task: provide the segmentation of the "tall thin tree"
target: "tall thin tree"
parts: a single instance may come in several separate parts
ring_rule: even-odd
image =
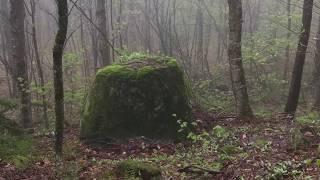
[[[231,78],[233,89],[234,94],[236,102],[237,114],[241,117],[252,117],[253,113],[249,103],[249,98],[248,96],[246,83],[245,74],[242,61],[242,47],[241,43],[242,35],[242,0],[228,0],[229,10],[229,27],[230,31],[229,40],[228,55],[230,67]]]
[[[66,39],[68,27],[68,4],[67,0],[56,0],[58,11],[58,31],[56,35],[54,48],[53,49],[53,61],[54,79],[55,101],[56,130],[56,134],[55,151],[57,155],[61,155],[62,153],[63,138],[64,124],[64,99],[63,76],[63,72],[62,61],[64,46]]]
[[[48,116],[47,111],[47,105],[45,91],[45,83],[43,70],[39,50],[37,37],[36,22],[36,4],[35,0],[31,0],[30,3],[30,12],[32,27],[32,41],[34,49],[36,63],[37,67],[37,70],[40,82],[40,87],[42,91],[42,92],[41,96],[42,100],[43,117],[44,123],[46,128],[49,128]]]
[[[320,15],[319,17],[318,28],[317,32],[316,41],[315,53],[314,62],[313,80],[313,81],[315,92],[315,100],[312,109],[315,111],[320,111]]]
[[[300,94],[301,85],[303,70],[304,65],[305,61],[308,44],[309,40],[310,32],[312,17],[313,4],[313,0],[304,0],[303,6],[302,25],[303,25],[299,39],[294,66],[293,69],[290,87],[286,105],[285,108],[285,112],[290,113],[295,113],[297,108]]]
[[[25,57],[26,57],[25,42],[25,17],[26,15],[25,10],[24,1],[20,0],[10,0],[11,10],[10,14],[11,32],[11,42],[12,48],[11,52],[12,56],[11,57],[14,63],[16,68],[16,72],[14,72],[14,78],[16,79],[19,93],[20,101],[20,116],[22,123],[23,127],[28,128],[32,128],[32,119],[31,98],[29,88],[28,72],[27,67],[27,63]]]
[[[106,1],[104,0],[97,0],[96,15],[97,21],[97,25],[99,29],[98,39],[99,55],[100,61],[102,64],[102,66],[105,66],[110,64],[111,62],[111,57],[110,46],[107,41],[109,38],[109,32],[107,28],[107,24],[106,7]]]
[[[2,50],[1,54],[2,56],[1,63],[5,65],[8,76],[7,78],[8,80],[8,87],[10,95],[10,97],[15,98],[19,97],[18,96],[17,89],[17,80],[13,77],[15,76],[16,68],[13,60],[9,60],[11,59],[12,52],[11,51],[12,47],[11,42],[10,19],[10,15],[9,0],[2,0],[1,3],[0,9],[1,15],[0,13],[1,29],[0,27],[1,31],[0,30],[1,36]]]
[[[287,35],[287,45],[285,53],[286,57],[284,66],[284,70],[283,79],[287,79],[289,66],[290,58],[290,46],[291,30],[292,23],[291,10],[291,0],[287,0],[287,26],[288,30]]]

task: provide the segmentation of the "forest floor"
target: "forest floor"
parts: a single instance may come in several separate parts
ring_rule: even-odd
[[[239,120],[232,116],[204,112],[195,108],[194,113],[198,123],[199,134],[191,136],[193,143],[189,142],[176,144],[172,143],[159,143],[143,138],[133,139],[123,144],[106,144],[102,146],[90,146],[81,143],[78,138],[79,133],[77,128],[70,128],[66,130],[65,138],[64,155],[63,159],[57,160],[54,156],[53,146],[54,140],[53,135],[34,135],[33,159],[25,167],[20,167],[0,159],[0,180],[9,179],[117,179],[112,174],[115,165],[120,161],[126,159],[135,159],[146,162],[152,162],[160,167],[164,179],[320,179],[320,154],[318,134],[310,128],[298,128],[299,132],[295,132],[297,128],[289,124],[290,117],[282,114],[266,119],[259,118],[249,121]]]

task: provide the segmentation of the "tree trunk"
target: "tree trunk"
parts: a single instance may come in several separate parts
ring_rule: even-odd
[[[290,45],[291,29],[292,24],[291,15],[291,0],[287,0],[287,12],[288,24],[287,29],[288,27],[287,38],[287,45],[285,53],[286,59],[285,58],[284,70],[283,79],[286,80],[288,75],[289,64],[290,60]]]
[[[55,101],[55,105],[56,127],[56,134],[55,151],[57,155],[61,155],[62,153],[63,136],[64,126],[64,98],[63,77],[63,73],[62,60],[64,48],[64,44],[65,44],[68,27],[68,5],[67,0],[60,0],[56,1],[58,9],[58,31],[56,35],[54,48],[53,49],[53,61],[54,79]]]
[[[47,107],[45,89],[45,84],[43,72],[39,51],[37,37],[36,24],[35,19],[36,9],[36,5],[34,0],[31,0],[30,2],[31,8],[31,12],[32,30],[32,40],[35,54],[35,58],[37,67],[38,74],[40,81],[41,91],[42,89],[41,96],[42,102],[43,118],[45,126],[48,130],[49,126],[47,111]]]
[[[87,46],[86,41],[87,40],[85,36],[85,27],[83,17],[84,16],[81,12],[80,19],[80,40],[82,52],[83,60],[84,58],[83,65],[83,77],[85,77],[85,78],[90,76],[90,62],[88,56],[88,50]],[[82,6],[83,1],[79,1],[80,5],[81,8]],[[87,85],[87,82],[86,83]]]
[[[123,1],[121,0],[119,0],[119,12],[117,20],[119,35],[119,43],[120,49],[123,49],[123,44],[122,31],[123,27],[122,29],[122,24],[123,8]]]
[[[285,112],[290,113],[295,113],[297,108],[300,93],[303,70],[309,38],[312,18],[313,2],[313,0],[304,0],[303,8],[303,12],[302,23],[303,25],[298,44],[295,61],[293,69],[292,78],[289,91],[289,95],[287,101],[286,107],[285,108]]]
[[[320,16],[319,16],[318,33],[317,31],[316,41],[316,45],[314,61],[314,67],[313,78],[313,82],[315,90],[315,101],[312,108],[315,111],[320,111]]]
[[[242,28],[242,4],[241,0],[228,0],[229,10],[229,27],[230,31],[229,40],[229,45],[228,52],[230,68],[232,84],[233,86],[233,91],[235,96],[237,112],[238,116],[243,117],[252,117],[253,115],[251,108],[249,104],[249,99],[248,95],[247,90],[245,75],[243,67],[242,58],[241,44]]]
[[[113,0],[110,0],[110,19],[111,31],[112,47],[115,47],[114,29],[113,16]],[[115,52],[113,48],[112,49],[112,62],[114,61],[115,57]]]
[[[31,98],[29,88],[28,72],[27,69],[25,45],[25,22],[24,24],[25,16],[25,12],[24,1],[10,0],[11,10],[10,15],[11,29],[12,61],[15,63],[16,71],[14,74],[14,78],[16,79],[19,93],[20,101],[20,114],[23,127],[28,128],[32,128],[32,119]]]
[[[17,82],[15,78],[16,68],[14,61],[8,59],[11,59],[12,52],[11,49],[12,48],[11,41],[11,33],[10,29],[11,26],[9,21],[10,19],[10,14],[9,1],[7,0],[3,0],[0,7],[1,15],[0,17],[2,22],[1,21],[2,29],[1,33],[2,39],[2,48],[3,60],[6,61],[6,67],[8,72],[10,76],[9,80],[12,83],[8,82],[10,85],[11,83],[11,87],[9,87],[10,91],[10,97],[12,98],[16,98],[18,97]]]
[[[204,69],[204,61],[203,46],[204,34],[203,36],[204,30],[204,22],[202,6],[203,4],[202,0],[198,0],[198,6],[196,16],[196,21],[195,25],[196,25],[195,29],[196,43],[195,53],[197,72],[198,75],[196,76],[199,78],[203,78],[205,74]]]
[[[98,26],[100,31],[99,32],[98,38],[99,54],[100,61],[103,67],[104,66],[111,64],[111,60],[110,47],[107,41],[109,38],[109,34],[107,28],[107,21],[105,4],[105,0],[97,0],[97,7],[96,11],[97,23]]]
[[[145,5],[144,10],[145,27],[145,50],[147,50],[147,52],[151,53],[152,51],[152,46],[151,29],[150,19],[151,9],[150,0],[144,0]]]
[[[96,29],[93,27],[90,28],[91,45],[92,51],[93,67],[94,73],[96,73],[98,68],[98,50],[97,33],[97,29]],[[93,19],[92,11],[93,7],[90,7],[89,11],[89,15],[90,19]]]

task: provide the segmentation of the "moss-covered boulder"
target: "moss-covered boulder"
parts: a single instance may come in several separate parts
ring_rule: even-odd
[[[183,73],[174,59],[163,57],[144,57],[146,58],[111,65],[99,70],[96,76],[92,87],[87,97],[84,108],[83,117],[81,124],[81,138],[86,140],[117,139],[125,139],[135,137],[143,136],[154,139],[165,140],[176,140],[179,136],[178,131],[180,127],[176,120],[190,122],[191,118],[191,112],[186,85],[184,79]]]
[[[162,179],[161,173],[160,169],[153,164],[134,160],[126,160],[119,163],[118,164],[115,169],[115,171],[117,178],[122,179],[133,179],[152,180],[158,180]]]

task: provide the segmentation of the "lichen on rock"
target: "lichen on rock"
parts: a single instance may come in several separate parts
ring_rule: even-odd
[[[177,119],[188,122],[191,122],[191,110],[189,105],[188,92],[185,83],[183,73],[174,59],[166,57],[158,57],[152,56],[144,59],[132,60],[122,63],[117,63],[106,67],[98,71],[85,103],[83,113],[83,118],[81,122],[81,138],[86,139],[125,139],[133,137],[143,136],[154,139],[166,139],[174,140],[179,137]]]

